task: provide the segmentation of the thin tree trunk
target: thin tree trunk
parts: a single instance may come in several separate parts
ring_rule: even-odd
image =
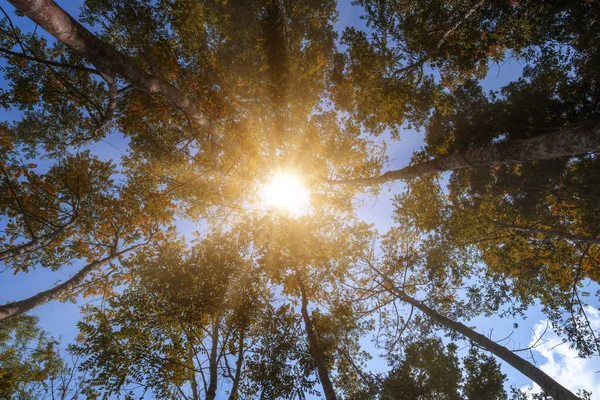
[[[535,234],[541,234],[546,236],[551,237],[559,238],[581,243],[588,244],[600,244],[600,238],[595,238],[587,236],[578,235],[540,228],[522,226],[518,225],[501,223],[502,222],[492,221],[493,224],[503,228]]]
[[[186,113],[189,118],[208,131],[212,136],[216,137],[216,128],[195,102],[178,88],[161,78],[148,73],[136,65],[126,56],[107,43],[101,40],[75,20],[52,0],[8,0],[14,7],[44,29],[62,43],[86,59],[98,68],[111,71],[119,75],[144,92],[162,95]]]
[[[504,164],[510,164],[586,154],[600,151],[600,124],[597,120],[566,126],[554,132],[523,140],[518,140],[507,143],[492,144],[479,148],[464,151],[460,153],[442,156],[431,160],[397,170],[389,171],[377,177],[330,181],[333,184],[374,185],[396,180],[409,180],[440,172],[455,170],[476,166]]]
[[[85,278],[91,272],[110,262],[116,258],[146,244],[139,244],[119,252],[97,261],[92,262],[83,268],[72,277],[61,284],[51,289],[42,292],[23,300],[5,304],[0,306],[0,321],[9,318],[17,316],[49,302],[53,300],[62,294],[77,287]]]
[[[200,400],[200,396],[198,388],[198,383],[196,377],[196,372],[194,367],[193,369],[195,356],[194,353],[194,349],[192,345],[190,343],[190,349],[189,362],[191,363],[192,367],[190,370],[190,380],[192,392],[192,396],[193,400]],[[201,368],[201,366],[198,367]],[[187,337],[187,332],[186,335]]]
[[[28,242],[2,251],[0,251],[0,261],[27,253],[32,251],[38,247],[44,246],[50,243],[60,236],[69,227],[74,223],[74,219],[68,223],[49,233],[43,236],[35,238]]]
[[[244,350],[244,333],[243,329],[240,334],[238,353],[238,357],[236,363],[236,369],[229,398],[229,400],[237,400],[239,396],[238,395],[239,385],[240,383],[243,364]]]
[[[308,302],[304,285],[301,279],[298,276],[298,284],[301,292],[302,300],[301,312],[305,325],[306,333],[308,338],[310,351],[316,366],[317,370],[322,386],[325,397],[328,400],[337,400],[336,394],[329,376],[329,373],[313,327],[307,308]]]
[[[402,290],[398,288],[392,280],[371,264],[369,264],[372,270],[385,280],[392,292],[401,300],[415,307],[428,316],[435,322],[445,327],[461,334],[467,338],[506,362],[513,367],[539,385],[547,394],[551,395],[554,400],[580,400],[573,393],[535,366],[517,355],[505,347],[500,345],[492,340],[461,323],[450,319],[440,314],[423,303],[409,296]]]
[[[195,372],[193,370],[191,373],[191,383],[193,400],[200,400],[200,398],[198,388],[198,383],[195,376]]]
[[[206,400],[214,400],[216,396],[217,387],[218,379],[218,352],[219,330],[220,318],[216,318],[215,322],[213,323],[212,338],[211,349],[209,363],[209,384],[207,390],[206,396]]]

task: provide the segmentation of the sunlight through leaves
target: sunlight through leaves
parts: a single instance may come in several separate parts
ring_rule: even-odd
[[[310,204],[310,192],[303,184],[301,180],[296,176],[290,173],[276,173],[261,189],[260,193],[261,203],[268,208],[273,208],[286,211],[296,216],[301,215],[306,213]]]

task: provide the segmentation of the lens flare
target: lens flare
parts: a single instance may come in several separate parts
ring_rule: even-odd
[[[287,211],[294,215],[300,215],[307,211],[310,201],[310,194],[299,178],[292,174],[286,173],[278,173],[272,177],[270,181],[262,187],[260,194],[263,205],[267,207],[279,209]]]

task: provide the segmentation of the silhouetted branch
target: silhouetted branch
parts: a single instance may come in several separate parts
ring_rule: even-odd
[[[13,56],[21,58],[46,65],[77,70],[94,74],[101,75],[99,71],[95,69],[83,66],[81,66],[43,59],[36,56],[26,54],[17,52],[1,47],[0,48],[0,52]]]

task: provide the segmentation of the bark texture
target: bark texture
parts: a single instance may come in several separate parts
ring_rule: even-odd
[[[534,365],[523,359],[505,347],[500,345],[492,340],[461,323],[450,319],[440,314],[423,303],[409,296],[402,290],[396,286],[394,282],[376,268],[371,266],[374,271],[384,279],[391,289],[394,294],[403,301],[413,306],[428,316],[437,323],[462,335],[504,361],[539,385],[547,394],[551,395],[554,400],[580,400],[579,398],[548,375]]]
[[[591,121],[567,126],[553,132],[528,139],[490,145],[475,149],[467,150],[460,153],[442,156],[435,159],[400,169],[389,171],[377,177],[346,180],[330,181],[331,184],[375,185],[397,180],[408,180],[436,173],[478,166],[505,164],[512,164],[586,154],[600,151],[600,121]]]
[[[298,277],[298,283],[301,291],[302,299],[301,313],[305,324],[305,328],[309,343],[310,352],[317,368],[318,375],[322,385],[323,390],[326,400],[338,400],[330,378],[326,363],[321,350],[307,309],[308,301],[304,285],[301,279]]]
[[[118,88],[116,82],[114,78],[111,74],[107,73],[101,73],[102,78],[104,79],[108,86],[108,91],[109,97],[106,108],[105,112],[99,120],[95,129],[95,133],[99,132],[107,126],[113,120],[114,116],[114,112],[116,108],[118,99]]]
[[[129,58],[101,40],[75,20],[52,0],[8,0],[13,6],[65,45],[86,59],[99,69],[112,71],[119,75],[144,92],[162,95],[186,113],[189,118],[208,131],[211,135],[216,137],[216,130],[213,124],[194,101],[178,88],[161,78],[148,73],[133,63]]]
[[[116,253],[97,261],[95,261],[87,265],[69,279],[51,289],[39,293],[26,299],[19,301],[5,304],[0,306],[0,321],[9,318],[17,316],[49,302],[55,299],[62,294],[77,287],[86,277],[89,273],[107,264],[121,255],[145,245],[140,244]]]

